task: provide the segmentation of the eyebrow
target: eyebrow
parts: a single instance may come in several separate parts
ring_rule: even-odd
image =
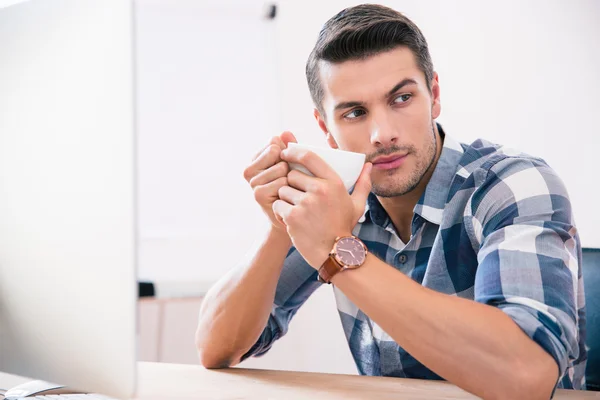
[[[336,105],[334,110],[336,111],[344,109],[362,106],[365,104],[363,102],[351,101],[349,102],[345,102],[339,103]]]
[[[405,86],[413,84],[417,86],[417,82],[413,79],[407,78],[400,82],[395,85],[386,95],[386,97],[390,97]],[[350,108],[363,106],[364,104],[363,102],[355,101],[350,101],[344,102],[339,103],[335,106],[334,111]]]
[[[387,97],[389,97],[401,89],[405,86],[412,84],[417,85],[417,82],[413,79],[410,78],[406,78],[397,84],[388,92]]]

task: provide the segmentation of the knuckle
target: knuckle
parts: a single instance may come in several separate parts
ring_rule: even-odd
[[[288,172],[284,162],[278,162],[273,168],[274,176],[277,178],[286,177]]]
[[[251,188],[255,189],[258,185],[257,182],[257,178],[256,176],[254,177],[249,178],[248,183],[250,184]]]
[[[278,190],[282,187],[288,186],[288,182],[286,177],[281,177],[275,180],[275,184]]]
[[[280,169],[283,176],[289,175],[288,174],[290,170],[288,163],[284,161],[281,161],[278,165]]]
[[[313,190],[314,193],[319,196],[326,196],[327,192],[327,190],[326,186],[320,183],[315,183]]]
[[[274,144],[271,144],[269,147],[269,156],[273,157],[276,156],[278,157],[281,151],[281,149],[278,145]]]
[[[243,174],[244,179],[248,182],[250,182],[253,177],[253,173],[251,168],[249,167],[248,167],[244,169]]]
[[[300,204],[305,207],[310,208],[314,205],[315,202],[314,197],[309,195],[310,196],[303,196],[300,201],[299,204]]]
[[[271,145],[275,145],[279,146],[282,140],[281,139],[279,136],[273,136],[270,140],[269,144]]]
[[[260,192],[258,190],[254,190],[253,195],[254,195],[254,199],[258,202],[260,202],[261,196]]]
[[[263,186],[259,186],[254,189],[254,197],[256,201],[260,203],[264,201],[266,197],[266,194],[265,189]]]

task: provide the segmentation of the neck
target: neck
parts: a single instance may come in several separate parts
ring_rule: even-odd
[[[443,146],[441,138],[438,131],[437,124],[434,124],[434,133],[436,136],[436,154],[433,162],[417,186],[411,191],[401,196],[389,197],[377,197],[380,203],[390,218],[401,240],[406,244],[410,240],[411,234],[411,227],[414,207],[416,206],[432,176],[440,156]]]

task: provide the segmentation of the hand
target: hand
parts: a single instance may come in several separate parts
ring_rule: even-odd
[[[273,213],[284,221],[293,244],[304,258],[313,268],[318,269],[327,258],[337,236],[350,235],[354,227],[364,212],[366,201],[371,189],[371,183],[370,176],[372,164],[366,163],[357,181],[352,195],[348,194],[341,179],[322,159],[312,152],[301,149],[287,149],[281,152],[281,160],[302,164],[314,177],[295,170],[290,171],[287,176],[287,184],[280,187],[278,191],[279,200],[273,202]]]
[[[278,232],[282,232],[287,236],[285,225],[277,219],[273,212],[273,202],[278,199],[278,190],[283,186],[287,185],[287,176],[289,169],[287,162],[281,160],[280,155],[282,150],[286,149],[289,142],[297,142],[295,136],[290,132],[284,132],[279,136],[273,137],[268,145],[255,155],[252,162],[244,171],[244,177],[253,189],[255,199],[269,219],[271,223],[272,229]]]

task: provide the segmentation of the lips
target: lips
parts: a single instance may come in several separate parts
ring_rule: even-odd
[[[377,158],[373,160],[373,167],[379,169],[388,170],[400,167],[403,163],[407,156],[407,154],[403,155],[394,155],[377,157]]]

